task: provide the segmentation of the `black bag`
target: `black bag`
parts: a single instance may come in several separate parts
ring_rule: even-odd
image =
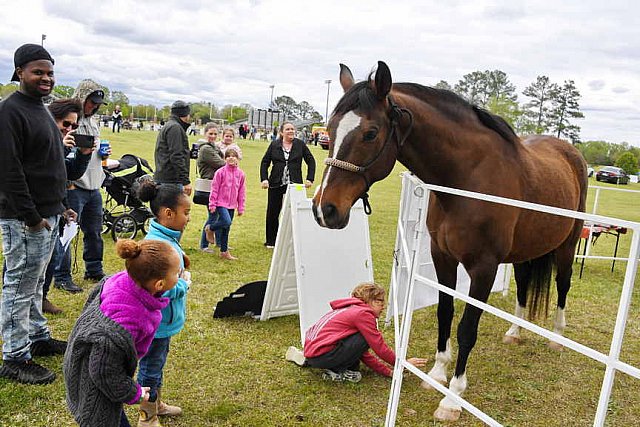
[[[219,301],[214,309],[213,318],[221,318],[235,316],[260,316],[266,292],[267,281],[256,281],[244,285],[228,296]]]
[[[208,206],[210,193],[208,192],[199,191],[195,191],[194,193],[193,202],[195,204]]]

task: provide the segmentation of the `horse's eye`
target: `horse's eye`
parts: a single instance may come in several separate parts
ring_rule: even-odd
[[[377,135],[377,130],[375,129],[371,130],[370,130],[364,133],[363,140],[366,141],[371,141],[375,139]]]

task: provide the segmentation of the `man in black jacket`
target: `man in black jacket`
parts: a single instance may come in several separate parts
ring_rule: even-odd
[[[190,125],[190,108],[188,104],[179,100],[173,103],[171,107],[171,115],[166,124],[160,131],[157,138],[155,153],[155,162],[156,168],[154,176],[156,182],[164,184],[173,184],[181,186],[186,195],[191,195],[192,188],[189,177],[190,161],[190,152],[188,142],[188,137],[186,131]]]
[[[50,94],[55,82],[53,68],[54,61],[45,49],[36,44],[26,44],[17,49],[14,56],[15,71],[11,81],[20,81],[20,89],[0,104],[0,224],[6,268],[2,289],[2,306],[0,316],[3,344],[3,364],[0,368],[0,377],[23,383],[38,384],[53,382],[55,373],[33,362],[31,357],[65,353],[66,342],[52,339],[42,309],[42,296],[45,271],[58,235],[59,216],[75,217],[73,211],[65,210],[64,203],[67,178],[60,132],[41,99]]]

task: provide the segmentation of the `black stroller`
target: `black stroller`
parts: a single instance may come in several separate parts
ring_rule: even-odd
[[[140,229],[145,235],[148,229],[148,222],[154,215],[137,197],[133,188],[136,181],[152,176],[153,170],[146,160],[131,154],[125,154],[119,161],[119,165],[113,169],[105,168],[106,178],[103,184],[107,194],[104,204],[102,234],[110,232],[114,241],[123,238],[134,239]]]

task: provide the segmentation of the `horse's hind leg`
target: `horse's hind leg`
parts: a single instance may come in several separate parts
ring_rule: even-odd
[[[514,315],[521,319],[525,319],[525,311],[527,300],[527,295],[528,285],[530,281],[531,271],[530,264],[526,262],[524,263],[513,264],[517,291],[517,297],[515,311]],[[509,344],[516,343],[520,343],[521,339],[520,334],[520,326],[513,323],[503,338],[503,342]]]
[[[453,297],[441,292],[440,292],[437,310],[438,324],[438,340],[434,366],[427,375],[443,385],[447,385],[447,369],[452,360],[450,340],[452,320],[454,312]],[[432,243],[432,256],[439,283],[450,288],[455,289],[457,277],[457,270],[458,262],[454,259],[443,254]],[[430,389],[431,385],[424,380],[421,385],[425,388]]]
[[[566,300],[571,284],[572,270],[575,248],[575,244],[566,243],[557,249],[555,254],[556,258],[556,265],[557,271],[556,278],[556,282],[558,297],[556,312],[554,318],[554,327],[553,331],[559,335],[563,335],[566,325],[565,314]],[[562,350],[563,346],[555,341],[549,341],[549,347],[555,350]]]

